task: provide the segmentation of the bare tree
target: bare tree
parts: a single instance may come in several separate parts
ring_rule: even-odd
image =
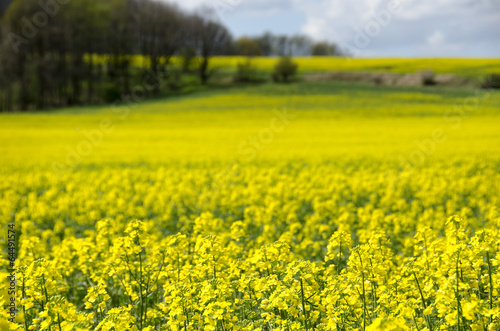
[[[145,74],[157,76],[165,73],[171,57],[184,49],[192,49],[200,59],[199,74],[203,85],[207,82],[209,75],[209,61],[212,56],[224,54],[232,41],[228,30],[216,20],[212,12],[205,10],[190,16],[174,5],[158,0],[76,0],[51,2],[51,8],[47,9],[47,3],[39,0],[18,0],[14,1],[0,0],[0,62],[0,110],[25,110],[87,103],[110,102],[131,91],[132,84],[143,83]],[[148,69],[133,67],[132,57],[138,54],[144,55],[150,64]],[[160,86],[155,84],[154,92],[159,92]],[[1,16],[6,7],[5,15]]]
[[[232,37],[227,28],[215,20],[212,11],[204,9],[198,14],[192,15],[188,20],[188,24],[191,36],[190,40],[191,42],[201,58],[201,62],[199,68],[199,74],[202,84],[206,84],[209,77],[209,62],[211,57],[217,55],[221,55],[228,51],[231,45]]]
[[[295,35],[290,38],[289,37],[290,49],[290,54],[293,56],[307,56],[311,54],[311,52],[313,41],[310,37],[303,35]]]
[[[326,42],[328,41],[324,41],[322,42],[318,42],[313,44],[311,55],[316,56],[329,56],[340,55],[340,52],[336,45],[332,43]]]
[[[253,38],[257,43],[261,52],[261,55],[265,56],[269,56],[273,55],[274,49],[274,44],[273,46],[274,41],[274,37],[270,32],[266,32],[261,36]]]
[[[141,53],[149,58],[150,71],[157,77],[160,68],[164,69],[169,62],[171,57],[178,51],[181,45],[181,36],[180,32],[184,17],[184,15],[176,5],[161,2],[151,1],[143,1],[139,10],[139,22],[138,26],[139,32],[139,41]],[[159,86],[155,86],[154,93],[158,92]]]

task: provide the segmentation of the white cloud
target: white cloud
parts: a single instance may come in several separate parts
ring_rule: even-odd
[[[273,14],[278,14],[282,11],[288,9],[292,9],[293,1],[283,0],[271,0],[273,1],[265,0],[166,0],[164,1],[177,3],[182,7],[191,10],[199,8],[202,6],[209,7],[216,9],[223,9],[225,8],[231,11],[248,14],[266,15]]]
[[[329,40],[353,48],[354,53],[365,56],[500,56],[500,7],[499,0],[321,0],[176,0],[182,7],[193,9],[201,5],[214,6],[227,3],[230,9],[223,15],[223,21],[238,35],[244,34],[255,35],[268,30],[282,31],[288,29],[292,33],[299,30],[318,40]],[[377,27],[376,15],[386,9],[395,1],[399,1],[402,11],[391,15],[389,24]],[[367,47],[356,47],[355,40],[359,39],[360,31],[371,34]]]
[[[432,46],[439,46],[443,44],[445,38],[442,32],[440,31],[434,31],[427,39],[427,43]]]
[[[310,7],[305,0],[300,7],[306,14],[306,21],[301,30],[317,39],[328,39],[346,46],[354,53],[363,56],[387,56],[396,55],[394,50],[398,49],[398,56],[402,50],[408,56],[459,56],[466,55],[462,52],[469,44],[468,55],[474,48],[473,56],[500,56],[500,32],[495,22],[500,22],[500,5],[491,0],[435,0],[431,1],[411,0],[392,0],[388,1],[378,0],[320,0]],[[396,14],[392,13],[390,22],[387,26],[377,25],[376,15],[382,11],[388,10],[392,1],[400,1],[402,11]],[[362,34],[368,35],[369,39],[367,43],[355,43],[363,38]],[[485,41],[489,41],[490,46],[485,47]]]

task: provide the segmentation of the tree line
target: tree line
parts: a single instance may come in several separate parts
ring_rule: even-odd
[[[316,41],[305,35],[296,35],[292,36],[282,35],[275,35],[269,32],[267,32],[259,36],[251,37],[242,37],[237,40],[233,46],[234,53],[238,55],[255,56],[287,56],[291,57],[300,56],[343,56],[344,54],[336,44],[326,41]]]
[[[205,7],[194,12],[187,12],[170,3],[148,0],[13,0],[6,9],[0,23],[0,111],[40,109],[75,105],[111,102],[131,92],[134,86],[147,83],[147,94],[159,94],[163,82],[168,82],[166,89],[175,89],[176,85],[169,71],[174,55],[183,58],[183,70],[197,76],[201,84],[206,84],[210,76],[210,58],[219,55],[260,55],[264,56],[285,55],[333,55],[337,54],[335,45],[316,43],[304,36],[275,36],[269,33],[253,38],[241,38],[235,41],[226,27],[219,22],[214,12]],[[135,63],[139,57],[143,63]]]
[[[128,92],[146,75],[153,76],[151,80],[160,80],[162,75],[166,75],[171,57],[182,48],[193,48],[202,59],[199,74],[203,84],[208,79],[208,60],[211,56],[224,54],[232,39],[229,31],[208,13],[187,13],[172,4],[148,0],[41,0],[15,0],[8,8],[2,20],[2,43],[0,55],[0,108],[4,110],[18,109],[22,110],[110,101]],[[132,65],[133,55],[141,54],[147,62],[146,68]],[[159,84],[154,84],[151,93],[159,93]]]

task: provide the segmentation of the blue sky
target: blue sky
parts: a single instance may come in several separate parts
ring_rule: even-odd
[[[170,0],[189,10],[193,10],[202,6],[214,8],[222,21],[236,37],[247,35],[257,35],[267,31],[282,34],[305,34],[317,40],[327,40],[335,42],[358,57],[500,57],[500,0]]]

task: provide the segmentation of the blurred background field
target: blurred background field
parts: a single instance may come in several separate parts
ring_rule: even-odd
[[[440,74],[454,74],[460,76],[472,78],[484,77],[493,73],[500,73],[500,59],[446,58],[363,58],[320,56],[312,57],[294,57],[294,61],[299,65],[299,74],[315,73],[319,72],[336,71],[371,72],[412,73],[425,70],[430,70]],[[248,57],[244,56],[217,56],[212,59],[211,64],[212,68],[219,69],[234,74],[238,65],[247,61]],[[276,65],[277,59],[273,57],[252,56],[250,59],[252,63],[257,69],[270,74]],[[150,67],[150,62],[148,58],[140,55],[132,56],[132,64],[137,67]],[[175,56],[170,59],[172,65],[182,66],[183,59]],[[106,63],[106,56],[95,56],[95,61],[102,63]]]
[[[467,59],[453,58],[449,59],[445,58],[416,58],[412,59],[396,58],[365,58],[323,57],[296,57],[295,60],[298,64],[300,73],[322,72],[329,71],[354,71],[361,72],[365,71],[401,73],[414,73],[425,70],[432,70],[437,73],[455,74],[461,76],[476,78],[488,75],[494,73],[500,73],[500,59]],[[235,68],[238,63],[244,62],[245,58],[241,56],[237,57],[218,57],[214,58],[213,65],[215,66]],[[265,57],[257,57],[253,59],[254,65],[262,70],[272,71],[277,59]]]
[[[368,85],[334,82],[309,82],[283,85],[272,84],[234,88],[227,91],[209,91],[187,96],[171,98],[167,100],[157,99],[121,107],[102,106],[64,109],[55,111],[0,115],[0,139],[6,143],[0,145],[0,153],[3,157],[2,168],[11,170],[28,166],[49,167],[55,162],[64,163],[69,149],[75,150],[81,141],[88,140],[83,132],[98,129],[101,120],[108,117],[115,129],[103,135],[102,143],[93,147],[90,154],[81,158],[81,164],[154,162],[215,162],[246,161],[253,153],[240,154],[239,149],[252,149],[248,142],[251,137],[258,137],[261,130],[269,128],[275,110],[287,112],[294,116],[281,132],[276,132],[268,143],[261,142],[253,160],[270,161],[289,159],[326,160],[347,157],[368,157],[397,160],[408,157],[412,151],[419,149],[418,141],[431,140],[433,130],[441,128],[449,139],[436,145],[435,150],[425,159],[478,156],[495,158],[499,156],[500,97],[498,93],[478,90],[441,88],[436,89],[401,87],[381,88]]]
[[[390,73],[400,74],[417,73],[423,71],[430,70],[437,74],[451,74],[461,77],[478,80],[486,78],[489,74],[500,74],[500,59],[492,58],[479,59],[467,58],[359,58],[331,56],[310,56],[306,57],[294,57],[294,61],[298,64],[298,75],[305,75],[315,73],[323,73],[331,71],[352,72],[358,73],[365,72]],[[210,66],[216,76],[234,77],[237,70],[238,65],[245,63],[249,60],[254,68],[263,77],[268,76],[272,73],[277,62],[277,57],[251,56],[218,56],[211,59]],[[141,55],[136,55],[131,57],[131,64],[138,68],[148,68],[151,64],[149,58]],[[169,59],[171,67],[183,67],[183,57],[175,56]],[[108,60],[106,56],[94,55],[94,62],[105,64]],[[194,64],[200,59],[193,59]]]

